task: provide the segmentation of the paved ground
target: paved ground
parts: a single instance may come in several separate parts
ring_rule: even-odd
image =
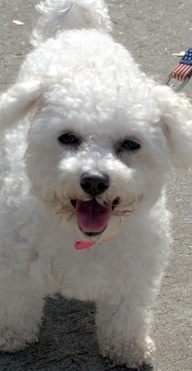
[[[168,189],[168,201],[174,216],[173,225],[174,246],[172,256],[155,309],[155,319],[153,331],[157,349],[154,371],[192,371],[192,253],[192,198],[191,194],[192,184],[192,174],[183,173],[174,173],[170,178]],[[168,72],[179,60],[171,54],[187,49],[192,43],[192,31],[191,14],[192,0],[107,0],[114,23],[114,36],[127,46],[143,69],[158,80],[163,82]],[[123,370],[123,368],[115,368],[105,362],[99,354],[96,341],[94,322],[94,306],[90,304],[59,299],[48,299],[45,309],[45,318],[41,331],[39,343],[13,355],[0,355],[0,371],[46,370],[51,371],[86,371]],[[30,48],[28,41],[29,34],[36,17],[34,10],[35,0],[0,0],[0,90],[4,89],[13,82],[25,54]],[[188,95],[192,94],[192,81],[185,90]],[[21,25],[15,24],[13,20],[19,20],[25,24]]]

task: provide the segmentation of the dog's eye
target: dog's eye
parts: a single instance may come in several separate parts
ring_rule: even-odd
[[[135,151],[140,149],[141,148],[141,144],[136,141],[131,139],[128,139],[123,142],[122,143],[120,147],[121,151],[123,149],[130,151]]]
[[[80,143],[80,139],[73,134],[71,133],[63,133],[58,139],[59,142],[66,145],[79,145]]]

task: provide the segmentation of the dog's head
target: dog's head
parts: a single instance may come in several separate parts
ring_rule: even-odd
[[[152,82],[127,89],[126,85],[109,87],[103,86],[93,88],[86,83],[75,88],[67,79],[59,82],[48,81],[40,82],[31,81],[15,85],[1,98],[0,113],[1,126],[10,125],[30,112],[28,118],[30,122],[28,136],[28,145],[25,157],[27,171],[34,192],[60,223],[70,228],[75,236],[84,240],[99,241],[108,240],[116,234],[125,218],[132,218],[149,210],[159,198],[168,173],[171,167],[188,167],[192,162],[192,109],[188,100],[183,95],[176,95],[169,87],[155,86]]]

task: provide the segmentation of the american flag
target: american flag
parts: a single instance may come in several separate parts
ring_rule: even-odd
[[[175,79],[179,81],[185,81],[187,78],[190,79],[192,75],[192,48],[191,48],[187,50],[187,51],[180,61],[178,65],[170,72],[169,77],[173,79]]]

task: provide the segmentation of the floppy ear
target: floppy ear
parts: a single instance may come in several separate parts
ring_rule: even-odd
[[[155,98],[159,107],[161,115],[161,123],[163,131],[167,139],[168,146],[173,166],[179,168],[187,168],[192,166],[192,106],[189,100],[182,94],[178,94],[173,91],[170,87],[162,86],[156,86],[154,89]]]
[[[28,113],[37,103],[42,94],[45,89],[45,82],[37,80],[31,80],[21,83],[17,83],[14,85],[5,93],[0,97],[0,130],[5,129],[11,126],[21,119],[25,117]]]

